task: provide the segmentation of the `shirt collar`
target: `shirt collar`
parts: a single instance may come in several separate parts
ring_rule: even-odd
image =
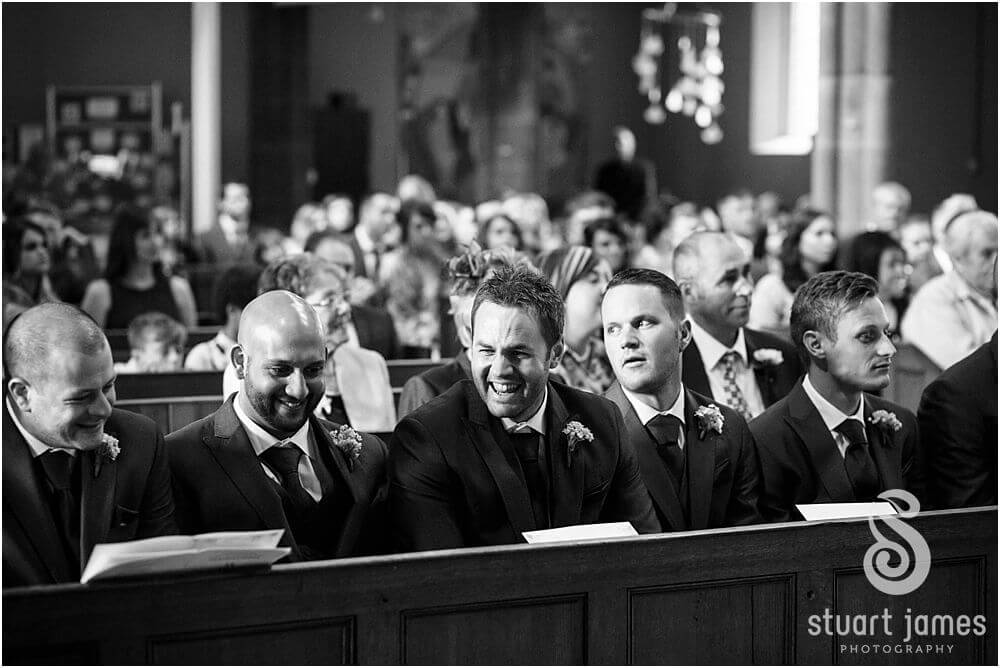
[[[527,425],[540,434],[545,434],[545,420],[544,420],[548,397],[548,389],[546,385],[542,403],[539,408],[532,417],[525,421],[519,422],[507,417],[500,418],[505,431],[510,431],[520,425]]]
[[[52,448],[39,439],[29,433],[20,420],[18,415],[11,404],[9,397],[5,398],[6,409],[14,424],[28,445],[33,458],[37,458],[50,450],[60,450],[69,454],[75,457],[76,451],[71,449],[64,449]]]
[[[691,324],[692,337],[705,364],[707,369],[713,369],[728,352],[733,351],[737,353],[743,361],[745,366],[750,367],[747,357],[745,340],[743,327],[739,328],[735,344],[730,348],[725,346],[700,326],[689,315],[688,319]]]
[[[240,402],[241,391],[233,401],[233,407],[248,437],[256,455],[260,456],[264,451],[279,443],[291,442],[308,456],[313,457],[309,443],[309,429],[310,425],[308,419],[298,431],[290,437],[285,439],[279,439],[273,436],[253,421],[241,407]]]
[[[954,269],[945,274],[946,278],[952,285],[956,300],[963,301],[969,300],[981,303],[987,303],[986,298],[974,290],[962,276]]]
[[[685,425],[685,387],[682,385],[676,401],[666,411],[659,411],[654,408],[643,401],[637,395],[622,387],[623,392],[635,410],[640,421],[644,426],[657,415],[672,415],[679,419],[682,425]]]
[[[845,414],[823,397],[819,393],[812,384],[807,373],[803,381],[803,389],[818,411],[828,430],[833,431],[844,421],[848,419],[858,420],[864,427],[864,408],[865,402],[863,393],[855,414],[849,415]]]

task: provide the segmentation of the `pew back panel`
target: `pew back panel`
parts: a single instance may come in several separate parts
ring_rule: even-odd
[[[862,572],[863,557],[874,541],[866,520],[811,524],[789,524],[578,543],[455,550],[277,566],[270,572],[205,574],[161,578],[155,581],[59,586],[4,591],[4,663],[41,660],[53,657],[109,663],[537,664],[836,663],[996,663],[997,508],[928,512],[907,522],[925,538],[933,557],[929,577],[914,593],[893,597],[875,591]],[[851,645],[902,642],[906,609],[915,613],[986,616],[986,634],[948,637],[951,650],[924,657],[851,653]],[[810,617],[830,614],[881,614],[885,608],[894,613],[893,637],[811,634]],[[946,644],[940,637],[912,642]]]

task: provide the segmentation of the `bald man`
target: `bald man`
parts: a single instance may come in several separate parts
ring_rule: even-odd
[[[673,262],[674,270],[692,326],[692,341],[683,352],[682,377],[685,386],[698,393],[729,405],[749,421],[789,393],[803,373],[798,354],[790,343],[772,334],[747,328],[753,288],[750,276],[750,259],[735,238],[728,233],[700,232],[687,237],[675,250]]]
[[[385,494],[386,445],[377,438],[315,417],[314,410],[324,394],[323,370],[329,353],[324,346],[324,328],[315,309],[292,292],[277,290],[264,293],[249,303],[241,316],[237,345],[232,348],[231,359],[241,387],[213,414],[167,436],[179,527],[185,533],[241,530],[286,529],[281,544],[292,547],[291,560],[329,559],[377,551],[381,533],[378,517]]]
[[[153,420],[115,409],[115,375],[110,347],[102,331],[87,314],[70,305],[51,303],[29,309],[12,322],[4,340],[5,410],[3,420],[3,587],[35,585],[77,581],[95,545],[177,533],[163,438]]]
[[[953,266],[951,270],[928,281],[912,299],[901,324],[902,338],[917,347],[943,371],[989,340],[998,324],[996,271],[998,222],[994,214],[979,210],[962,213],[950,223],[945,232],[946,247]]]

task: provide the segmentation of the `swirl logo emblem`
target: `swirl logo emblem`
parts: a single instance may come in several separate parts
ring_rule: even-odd
[[[878,530],[874,517],[869,517],[869,528],[876,542],[865,552],[863,566],[867,578],[874,587],[885,594],[896,596],[911,593],[923,584],[929,572],[931,561],[929,546],[921,534],[899,518],[911,519],[920,511],[920,505],[915,496],[905,490],[891,489],[880,493],[878,497],[891,502],[899,509],[898,516],[880,517],[903,541],[905,545],[888,539]],[[898,563],[892,563],[894,556]]]

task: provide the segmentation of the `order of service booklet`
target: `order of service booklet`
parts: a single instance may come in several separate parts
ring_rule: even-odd
[[[96,545],[79,582],[175,572],[225,569],[230,568],[269,565],[290,553],[291,548],[277,546],[285,529],[249,532],[216,532],[191,536],[173,535],[125,542]]]

